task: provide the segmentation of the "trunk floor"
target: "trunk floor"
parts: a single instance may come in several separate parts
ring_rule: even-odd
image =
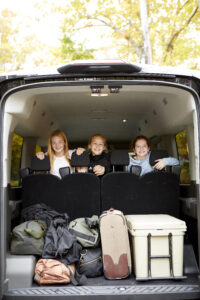
[[[135,285],[142,286],[149,286],[154,285],[152,286],[159,285],[199,285],[200,283],[198,276],[198,274],[190,274],[186,276],[188,277],[187,278],[179,280],[169,279],[160,279],[148,280],[140,281],[136,280],[134,275],[130,275],[129,277],[125,279],[111,280],[107,279],[103,276],[92,278],[87,278],[87,280],[84,286],[131,286]],[[37,283],[33,283],[33,287],[45,287],[43,286],[38,286],[38,284]],[[49,285],[47,286],[58,287],[58,285]],[[67,286],[73,286],[72,284],[68,284]]]

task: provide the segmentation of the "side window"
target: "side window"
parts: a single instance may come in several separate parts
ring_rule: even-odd
[[[18,186],[19,184],[19,170],[21,166],[21,159],[23,142],[23,138],[19,135],[15,133],[13,134],[12,149],[11,167],[11,183],[10,181],[11,186]]]
[[[180,183],[185,184],[190,184],[191,180],[190,178],[189,159],[188,145],[186,132],[185,130],[180,132],[176,135],[177,150],[178,150],[179,159],[181,167],[182,167],[180,177]]]
[[[42,151],[41,146],[37,145],[36,144],[35,150],[35,154]]]

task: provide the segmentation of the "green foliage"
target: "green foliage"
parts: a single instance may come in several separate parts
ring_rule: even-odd
[[[19,181],[19,171],[21,163],[21,155],[23,142],[23,138],[17,134],[14,133],[13,137],[12,148],[11,168],[11,185],[18,185]]]
[[[93,54],[95,50],[93,49],[86,49],[83,44],[80,43],[76,45],[75,44],[70,38],[65,35],[64,36],[62,40],[61,51],[61,58],[63,61],[70,61],[80,59],[89,59],[94,58],[94,56]]]
[[[179,157],[179,160],[182,168],[181,171],[180,178],[180,182],[183,184],[189,184],[191,180],[190,177],[189,161],[188,146],[186,132],[185,130],[176,135],[176,140]]]
[[[46,66],[60,63],[76,59],[98,58],[100,55],[105,58],[121,58],[129,61],[144,62],[145,55],[144,38],[141,25],[140,6],[140,0],[66,0],[49,1],[31,0],[32,8],[31,15],[25,19],[23,15],[17,15],[7,9],[2,11],[0,17],[1,50],[0,53],[0,71],[10,71],[10,69],[18,69],[30,62],[36,66]],[[146,0],[147,4],[149,32],[154,64],[178,66],[183,65],[200,70],[200,42],[197,38],[200,33],[200,11],[197,0]],[[33,26],[45,23],[47,17],[48,22],[51,16],[54,17],[57,16],[55,27],[60,29],[59,38],[60,42],[52,46],[46,45],[39,38],[38,32],[33,32]],[[98,41],[103,41],[96,46],[92,41],[94,31]],[[31,28],[30,32],[27,30],[22,39],[20,34],[24,29]],[[51,33],[47,31],[47,36]]]
[[[8,10],[8,9],[4,9],[6,10],[3,10],[0,16],[0,37],[1,35],[0,44],[0,72],[5,71],[5,64],[7,63],[11,63],[14,57],[14,47],[11,47],[10,42],[10,37],[16,36],[17,32],[18,33],[17,29],[14,29],[13,26],[13,17],[14,19],[16,15],[11,11]]]
[[[200,45],[196,38],[196,34],[200,33],[200,12],[198,8],[196,0],[147,0],[149,30],[153,56],[153,62],[163,65],[170,65],[174,66],[188,63],[188,67],[200,69],[200,63],[198,59],[200,54]],[[65,12],[66,16],[63,29],[67,35],[79,31],[81,36],[81,31],[86,28],[103,26],[106,29],[110,29],[114,43],[113,47],[117,49],[119,57],[127,60],[138,61],[140,62],[144,60],[144,37],[141,29],[140,8],[140,1],[120,0],[74,0],[67,4]]]

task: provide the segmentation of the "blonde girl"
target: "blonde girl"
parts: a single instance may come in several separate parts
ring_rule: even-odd
[[[54,130],[56,131],[52,132],[49,138],[48,143],[48,148],[47,153],[39,152],[35,155],[40,159],[44,159],[45,155],[48,155],[50,160],[50,164],[51,168],[50,173],[59,177],[60,177],[59,169],[63,167],[68,167],[72,170],[70,162],[71,155],[74,150],[69,150],[68,146],[68,142],[66,136],[62,130]]]

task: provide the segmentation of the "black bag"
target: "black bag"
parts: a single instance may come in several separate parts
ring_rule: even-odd
[[[102,253],[101,248],[85,248],[81,251],[80,255],[80,259],[77,267],[80,274],[83,274],[88,277],[94,277],[101,276],[103,273],[103,268]]]
[[[64,214],[59,213],[43,203],[38,203],[40,204],[35,204],[27,207],[22,210],[21,217],[21,222],[23,222],[31,220],[40,220],[44,221],[47,225],[47,227],[49,227],[52,220],[57,217],[63,217],[69,221],[69,218],[67,214],[66,213]]]
[[[68,224],[68,216],[65,217],[67,218],[62,217],[58,217],[53,219],[46,234],[44,246],[42,254],[42,258],[53,258],[59,260],[64,260],[66,265],[68,265],[79,260],[80,254],[81,249],[82,249],[81,245],[77,242],[76,237],[71,234],[67,228]]]

